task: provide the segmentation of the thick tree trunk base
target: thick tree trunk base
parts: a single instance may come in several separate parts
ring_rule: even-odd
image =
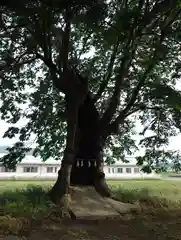
[[[70,178],[72,166],[68,164],[63,164],[58,172],[58,177],[55,184],[49,192],[49,196],[51,201],[56,205],[60,206],[58,207],[69,209],[70,204],[71,200],[70,187]]]
[[[59,205],[63,196],[66,194],[69,194],[69,188],[67,185],[66,187],[63,180],[62,182],[61,170],[59,170],[58,177],[56,181],[56,182],[52,188],[49,192],[49,195],[50,199],[54,204]]]
[[[126,204],[118,202],[119,200],[114,197],[111,191],[106,183],[105,176],[103,172],[101,167],[97,167],[90,169],[90,164],[88,169],[86,169],[87,173],[81,175],[81,171],[85,170],[85,166],[81,165],[79,169],[72,169],[72,172],[79,170],[79,174],[77,179],[71,176],[73,181],[74,180],[78,181],[72,185],[80,185],[74,187],[69,185],[69,188],[65,188],[63,179],[61,173],[63,172],[60,170],[57,180],[55,184],[51,190],[49,194],[50,198],[54,203],[53,208],[50,209],[50,213],[48,216],[48,218],[55,222],[59,222],[63,220],[70,220],[81,219],[85,217],[92,218],[96,219],[100,217],[119,217],[122,212],[124,213],[135,207],[130,204]],[[88,179],[91,177],[91,182],[88,181]],[[95,208],[95,212],[91,210]]]
[[[91,186],[70,186],[71,194],[71,201],[69,202],[70,198],[65,195],[62,199],[62,205],[53,206],[50,210],[50,214],[48,215],[48,219],[57,222],[65,221],[70,220],[93,220],[112,218],[119,218],[124,214],[130,213],[135,210],[139,207],[133,204],[128,204],[116,201],[111,198],[113,197],[106,197],[104,191],[101,195],[97,192],[95,188]],[[104,194],[104,197],[100,196]],[[71,205],[71,210],[69,209]]]
[[[97,171],[94,183],[94,186],[97,192],[103,197],[111,197],[112,195],[111,191],[106,182],[105,178],[105,174],[102,172]]]
[[[96,190],[101,196],[106,197],[111,197],[111,192],[105,181],[105,174],[101,171],[101,166],[103,163],[102,153],[103,145],[101,137],[100,128],[100,117],[98,112],[95,106],[90,93],[88,93],[83,103],[79,107],[77,112],[71,105],[66,107],[70,108],[69,116],[67,124],[68,127],[67,132],[67,145],[66,147],[69,153],[68,155],[65,149],[64,163],[71,164],[71,173],[66,167],[64,170],[64,165],[62,165],[58,178],[55,184],[49,194],[50,198],[56,205],[60,206],[61,204],[65,205],[68,203],[63,203],[65,198],[71,198],[70,189],[69,190],[70,185],[89,186],[94,186]],[[65,208],[70,210],[70,202],[68,207]],[[76,121],[76,131],[73,131],[75,126]]]
[[[59,203],[60,204],[54,205],[54,206],[51,210],[48,216],[48,219],[50,219],[55,222],[58,222],[62,220],[63,219],[69,219],[73,220],[77,218],[76,217],[71,208],[71,195],[69,194],[66,194],[62,195],[60,200]]]
[[[66,194],[63,190],[62,184],[63,185],[59,178],[59,176],[55,184],[51,190],[49,191],[49,195],[50,199],[54,204],[53,208],[52,208],[50,213],[48,216],[50,220],[57,222],[63,219],[74,219],[76,218],[71,208],[71,197],[70,188],[69,188],[67,193]]]
[[[111,197],[112,195],[110,190],[107,184],[106,185],[105,175],[102,170],[100,166],[96,165],[96,160],[91,159],[87,160],[77,159],[73,164],[71,168],[71,174],[67,169],[66,172],[64,168],[63,165],[59,171],[57,180],[55,184],[49,193],[50,198],[52,202],[56,205],[57,205],[58,209],[58,211],[56,207],[55,213],[56,211],[56,215],[55,219],[56,218],[58,213],[58,219],[65,218],[69,217],[67,218],[75,219],[75,216],[71,210],[71,190],[70,186],[83,186],[85,190],[85,186],[90,186],[94,187],[97,192],[100,196],[105,197]],[[69,179],[70,181],[68,185],[65,181],[65,177],[68,172],[70,178]]]
[[[97,168],[95,165],[90,166],[87,160],[86,164],[77,166],[77,163],[75,163],[72,169],[71,175],[70,179],[71,179],[70,185],[75,186],[91,186],[95,187],[95,190],[103,197],[110,197],[112,196],[111,191],[108,186],[105,179],[105,174],[99,170]],[[62,169],[59,171],[57,180],[55,184],[52,188],[49,193],[50,200],[56,205],[64,209],[67,209],[67,212],[70,212],[71,198],[71,191],[69,187],[67,185],[67,189],[65,189],[64,182],[62,176]]]

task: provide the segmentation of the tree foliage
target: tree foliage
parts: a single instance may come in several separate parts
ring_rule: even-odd
[[[136,130],[136,124],[135,115],[137,115],[144,128],[140,145],[146,148],[145,157],[138,157],[138,164],[144,164],[144,170],[149,171],[154,168],[165,169],[167,160],[173,158],[163,148],[168,145],[168,137],[175,136],[181,129],[181,94],[177,87],[181,73],[180,62],[181,45],[180,44],[181,10],[177,1],[159,0],[147,0],[77,1],[50,1],[46,0],[22,1],[18,0],[15,2],[7,1],[1,4],[0,11],[0,76],[1,80],[0,91],[1,106],[0,104],[1,119],[15,125],[22,117],[28,121],[23,128],[11,127],[5,132],[4,137],[13,137],[18,134],[19,138],[18,149],[21,149],[21,156],[28,150],[24,145],[30,138],[32,134],[36,135],[36,148],[33,155],[39,155],[45,160],[51,157],[58,159],[61,155],[61,150],[65,144],[66,124],[65,102],[64,95],[59,93],[54,84],[55,78],[61,78],[64,43],[63,38],[65,31],[67,13],[71,15],[71,36],[69,58],[69,65],[89,80],[89,88],[92,95],[92,99],[100,115],[100,125],[102,129],[102,137],[106,140],[105,151],[108,160],[120,156],[124,162],[126,153],[130,154],[136,150],[137,146],[133,136]],[[2,158],[3,164],[12,166],[11,156],[13,151],[9,151],[9,155]],[[149,129],[154,133],[150,138],[145,135]],[[13,154],[14,163],[21,161],[22,157],[17,158]],[[110,148],[112,154],[108,154]]]

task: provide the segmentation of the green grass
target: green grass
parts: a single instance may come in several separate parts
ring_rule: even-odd
[[[0,213],[3,212],[0,215],[9,215],[17,217],[30,217],[39,215],[47,211],[49,207],[50,204],[47,193],[47,187],[36,185],[27,185],[25,188],[24,184],[22,188],[10,188],[10,186],[0,194]]]
[[[101,228],[97,221],[95,225],[88,225],[88,230],[92,226],[93,230],[84,232],[89,235],[89,239],[93,239],[92,233],[94,233],[96,237],[95,239],[100,239],[98,234],[104,235],[104,240],[109,235],[123,236],[123,239],[128,239],[130,235],[130,239],[157,239],[159,235],[159,239],[179,239],[180,233],[181,212],[179,211],[181,204],[181,181],[145,180],[124,180],[122,181],[109,181],[108,183],[117,197],[124,202],[138,202],[142,207],[142,211],[139,211],[139,214],[135,214],[129,219],[126,218],[126,224],[129,229],[125,231],[125,221],[123,225],[121,220],[120,222],[116,221],[112,222],[105,220]],[[17,234],[22,236],[27,232],[29,234],[32,230],[32,222],[30,217],[39,217],[40,223],[42,220],[42,215],[46,216],[51,204],[47,195],[47,191],[53,183],[52,181],[0,181],[0,234]],[[35,220],[36,225],[38,232],[38,238],[32,238],[36,239],[40,238],[45,239],[47,236],[47,230],[50,226],[49,233],[51,235],[50,239],[55,239],[51,236],[57,237],[70,235],[65,239],[87,239],[87,235],[81,238],[77,228],[73,228],[71,233],[69,228],[59,223],[46,222],[42,225]],[[114,226],[114,230],[111,230],[110,225]],[[56,232],[53,230],[55,225]],[[110,232],[106,233],[110,228]],[[59,232],[56,231],[60,228]]]
[[[116,197],[118,197],[121,201],[130,203],[137,202],[144,206],[150,206],[156,208],[180,208],[181,202],[181,185],[179,181],[147,180],[133,180],[127,180],[122,181],[109,181],[108,183],[112,189]],[[4,216],[5,215],[9,214],[13,216],[22,216],[37,215],[45,212],[49,209],[50,203],[47,194],[48,188],[54,183],[51,181],[0,181],[0,216],[2,211]]]
[[[181,201],[181,184],[179,181],[157,180],[153,180],[155,181],[147,180],[143,181],[137,180],[139,181],[121,181],[123,182],[117,181],[111,182],[109,183],[118,198],[124,202],[135,202],[135,201],[148,206],[170,208],[175,208],[179,207],[180,209]]]
[[[51,181],[36,181],[38,180],[31,181],[27,180],[23,181],[13,180],[15,181],[7,180],[8,181],[1,180],[0,183],[0,193],[1,193],[5,190],[11,190],[16,189],[25,188],[29,185],[33,185],[38,186],[36,185],[40,186],[39,185],[44,187],[49,186],[55,182]]]

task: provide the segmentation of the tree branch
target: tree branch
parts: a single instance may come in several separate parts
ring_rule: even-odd
[[[81,57],[81,55],[85,53],[86,45],[88,41],[91,37],[92,32],[90,31],[86,37],[83,41],[82,46],[83,44],[81,51],[80,49],[79,56],[77,58],[79,61]]]
[[[151,11],[146,11],[142,19],[140,25],[142,22],[145,26],[146,25],[152,21],[154,19],[156,19],[157,14],[164,13],[162,12],[166,11],[171,8],[171,7],[176,5],[176,2],[173,0],[174,1],[162,0],[161,2],[157,3],[158,1],[155,3]],[[148,7],[148,2],[147,5]]]
[[[65,28],[62,40],[62,50],[61,48],[62,54],[62,64],[63,72],[67,70],[68,66],[68,62],[69,48],[70,39],[71,27],[71,23],[72,13],[67,11],[66,13],[65,20],[66,25]]]
[[[60,73],[55,64],[53,63],[51,58],[46,58],[40,54],[38,53],[36,53],[37,58],[43,61],[46,66],[48,67],[53,81],[54,86],[61,92],[65,93],[64,90],[63,84],[59,77],[57,77],[57,74],[61,74]]]
[[[124,115],[125,118],[141,110],[143,111],[144,110],[163,110],[161,111],[165,110],[159,106],[152,107],[148,107],[144,104],[140,104],[133,109],[128,112]]]
[[[15,10],[19,15],[24,17],[27,27],[27,29],[35,40],[37,44],[37,46],[41,47],[43,51],[43,56],[37,52],[35,52],[36,56],[36,58],[41,59],[49,69],[54,83],[57,88],[61,91],[62,91],[62,87],[59,78],[57,77],[57,73],[60,74],[56,66],[53,62],[52,60],[51,49],[50,36],[48,27],[51,19],[48,19],[52,16],[47,17],[47,19],[43,19],[43,22],[41,26],[40,23],[37,19],[35,15],[33,15],[32,10],[28,9],[27,8],[23,6],[22,8],[15,7]],[[33,25],[32,22],[28,17],[31,14],[33,18]]]
[[[140,80],[137,85],[133,91],[132,95],[129,102],[128,103],[124,110],[121,111],[119,115],[116,119],[112,124],[110,124],[111,131],[115,132],[116,129],[118,129],[119,124],[123,122],[125,118],[129,115],[128,113],[129,111],[132,107],[140,91],[148,76],[151,71],[156,64],[156,58],[155,60],[156,55],[157,47],[154,52],[153,57],[150,61],[150,63],[144,72]]]
[[[108,125],[111,120],[112,117],[116,110],[118,104],[120,100],[120,89],[127,74],[128,74],[129,68],[131,63],[136,49],[136,45],[133,39],[133,32],[132,32],[125,47],[121,64],[119,72],[118,76],[117,74],[115,85],[114,92],[110,100],[110,103],[101,120],[101,124],[103,131],[105,130],[106,126],[107,125]],[[131,50],[131,51],[129,50],[130,48]]]
[[[117,41],[117,42],[114,46],[110,60],[108,67],[108,69],[104,77],[103,78],[102,83],[101,83],[97,93],[93,99],[94,103],[99,99],[107,86],[108,83],[112,74],[114,64],[115,60],[119,45],[119,37]]]
[[[136,46],[135,41],[136,37],[140,36],[141,33],[145,26],[149,23],[151,23],[152,18],[161,10],[161,7],[163,7],[163,2],[162,4],[158,4],[154,6],[148,17],[147,14],[142,17],[144,18],[139,21],[143,22],[144,19],[144,24],[139,24],[138,21],[140,17],[139,13],[135,18],[132,26],[130,31],[130,35],[126,46],[124,51],[123,58],[120,68],[120,71],[116,79],[115,87],[113,95],[110,101],[110,103],[101,120],[101,125],[104,130],[103,131],[108,127],[105,126],[108,126],[111,120],[111,119],[116,111],[116,109],[120,100],[120,90],[122,85],[125,78],[128,73],[130,65],[132,61],[134,54],[136,50]],[[139,2],[138,11],[141,11],[144,2],[141,0]],[[128,50],[131,49],[131,51]]]
[[[11,70],[16,67],[17,68],[18,68],[26,64],[29,64],[36,60],[36,57],[33,57],[29,59],[23,60],[21,62],[21,58],[26,54],[24,53],[21,55],[16,59],[14,59],[14,61],[9,64],[5,63],[6,64],[1,64],[0,67],[0,76],[1,74],[1,70],[3,73],[3,71],[7,72],[7,71]]]
[[[37,52],[36,54],[37,58],[43,61],[48,68],[53,70],[55,73],[59,73],[59,71],[56,66],[52,61],[51,58],[47,58],[44,56],[43,56]]]
[[[129,112],[136,100],[139,93],[147,78],[159,59],[159,55],[158,51],[160,46],[164,40],[165,36],[165,32],[168,27],[172,24],[173,20],[174,19],[175,19],[178,14],[178,11],[176,11],[174,16],[167,16],[166,23],[164,27],[164,28],[161,29],[161,33],[159,41],[156,44],[155,50],[152,58],[147,68],[146,69],[137,85],[133,91],[132,95],[127,105],[124,110],[121,111],[119,115],[116,119],[111,125],[110,123],[110,129],[112,129],[111,131],[115,132],[116,129],[118,129],[119,123],[120,125],[129,114],[130,116]],[[169,22],[168,20],[169,18]],[[179,11],[180,13],[180,10]]]

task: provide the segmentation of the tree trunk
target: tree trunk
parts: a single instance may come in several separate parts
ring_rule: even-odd
[[[55,184],[49,193],[50,199],[56,204],[60,204],[61,200],[64,197],[69,196],[71,172],[73,163],[75,158],[75,136],[77,125],[77,110],[76,106],[72,103],[67,101],[66,110],[68,115],[67,124],[67,131],[66,148],[64,152],[64,156],[62,162],[61,168],[58,172],[58,176],[57,180]]]
[[[103,147],[101,141],[99,119],[99,115],[90,95],[88,94],[85,100],[83,106],[79,107],[78,118],[78,123],[76,147],[76,155],[71,174],[71,185],[90,185],[95,186],[96,190],[102,195],[106,196],[110,196],[110,192],[106,183],[105,182],[105,175],[103,169],[103,165],[104,165],[102,153]]]
[[[58,172],[58,177],[56,181],[56,182],[53,187],[49,193],[50,199],[51,199],[53,203],[58,204],[56,205],[60,204],[61,199],[64,195],[68,195],[70,193],[69,190],[70,184],[70,180],[71,174],[72,164],[65,164],[65,162],[63,159],[62,163],[61,168]]]
[[[99,119],[99,115],[97,110],[89,94],[87,96],[83,104],[79,107],[78,112],[78,119],[76,131],[75,154],[69,155],[70,161],[68,161],[71,165],[65,165],[66,161],[63,161],[61,168],[59,171],[57,180],[55,184],[50,192],[51,199],[54,203],[58,203],[62,195],[68,193],[68,188],[69,184],[76,185],[90,185],[95,186],[95,189],[103,196],[109,197],[111,195],[108,187],[105,181],[105,175],[103,171],[103,165],[102,148],[100,132]]]

